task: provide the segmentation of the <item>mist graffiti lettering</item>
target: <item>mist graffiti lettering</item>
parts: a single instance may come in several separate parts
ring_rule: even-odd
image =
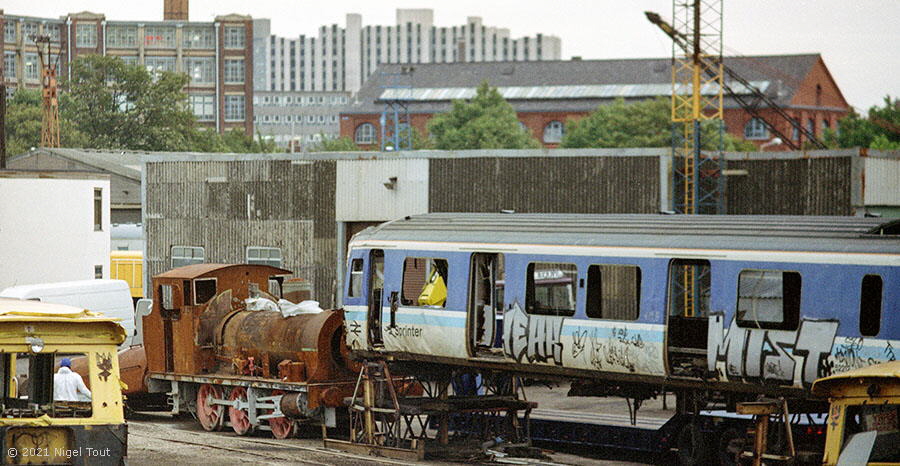
[[[504,316],[504,353],[518,362],[552,362],[557,365],[563,365],[563,345],[561,341],[561,334],[564,317],[554,316],[530,315],[523,312],[518,303],[514,302]]]
[[[839,322],[832,320],[802,320],[797,330],[785,330],[749,328],[739,327],[733,318],[726,334],[724,326],[724,317],[722,313],[713,313],[710,317],[710,325],[708,337],[708,347],[709,351],[708,370],[715,372],[718,363],[723,361],[727,378],[790,385],[799,382],[807,386],[829,372],[827,361],[832,349]],[[795,380],[795,369],[797,364],[802,364],[800,380]]]

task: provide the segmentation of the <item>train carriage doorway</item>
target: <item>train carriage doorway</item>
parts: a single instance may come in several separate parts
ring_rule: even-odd
[[[502,273],[501,255],[492,253],[473,253],[471,257],[469,276],[469,288],[467,310],[467,340],[468,351],[471,356],[487,356],[493,354],[492,349],[495,345],[498,330],[497,317],[500,306],[498,298],[497,282],[501,279]]]
[[[367,327],[369,347],[383,346],[382,322],[382,318],[384,278],[384,255],[383,250],[371,250],[369,258],[368,289]]]
[[[707,368],[707,340],[711,290],[711,267],[708,260],[673,259],[670,263],[668,273],[668,289],[666,349],[669,374],[675,376],[703,377]]]

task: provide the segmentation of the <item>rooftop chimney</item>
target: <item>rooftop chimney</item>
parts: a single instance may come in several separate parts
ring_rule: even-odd
[[[173,20],[188,21],[188,0],[164,0],[164,20]]]

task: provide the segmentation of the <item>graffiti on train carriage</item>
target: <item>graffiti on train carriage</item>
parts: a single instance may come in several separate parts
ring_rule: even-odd
[[[711,313],[710,320],[708,368],[712,373],[717,371],[720,378],[722,370],[718,363],[724,363],[725,374],[730,379],[758,380],[766,383],[807,386],[826,374],[828,357],[831,353],[839,323],[837,320],[815,320],[801,319],[797,330],[749,328],[739,326],[734,318],[725,332],[723,313]],[[798,381],[796,366],[802,364]]]
[[[879,359],[872,357],[872,353],[865,350],[866,342],[863,337],[848,337],[842,344],[837,344],[832,352],[832,356],[828,361],[824,372],[826,376],[861,368],[883,362],[896,361],[896,356],[891,342],[886,340],[884,348],[880,351]]]
[[[504,317],[504,353],[518,362],[552,362],[557,365],[563,365],[563,345],[561,339],[561,334],[565,317],[545,315],[528,314],[524,312],[517,301],[510,305]]]

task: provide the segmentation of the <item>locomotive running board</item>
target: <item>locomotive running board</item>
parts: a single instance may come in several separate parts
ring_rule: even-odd
[[[323,447],[355,454],[373,456],[379,456],[399,460],[420,462],[424,460],[425,456],[424,442],[415,442],[414,448],[410,449],[384,446],[350,442],[342,440],[332,439],[325,437]]]

